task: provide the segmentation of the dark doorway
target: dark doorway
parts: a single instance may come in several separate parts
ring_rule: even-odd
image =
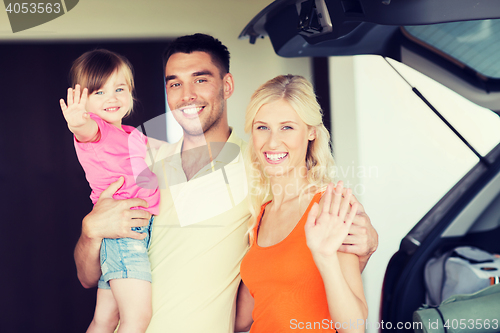
[[[0,251],[4,257],[0,278],[2,286],[0,332],[84,332],[93,317],[96,289],[86,290],[79,284],[73,259],[73,250],[80,233],[82,218],[91,210],[90,191],[82,169],[77,160],[71,134],[62,115],[58,100],[62,98],[66,99],[66,91],[69,85],[68,74],[72,61],[86,51],[98,48],[109,49],[127,57],[134,67],[137,103],[133,115],[123,123],[136,126],[165,112],[165,104],[162,53],[170,40],[134,41],[118,41],[52,42],[48,43],[26,42],[19,43],[5,42],[0,43],[0,110],[3,126],[0,136],[0,173],[2,224],[5,228],[0,243]]]

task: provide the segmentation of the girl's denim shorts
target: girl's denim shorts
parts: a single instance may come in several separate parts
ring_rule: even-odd
[[[130,278],[144,280],[151,282],[151,269],[148,254],[148,250],[150,243],[152,224],[154,216],[151,216],[148,226],[131,228],[133,230],[142,233],[147,233],[145,240],[140,240],[129,238],[107,239],[103,239],[100,251],[100,261],[102,274],[98,282],[98,288],[105,289],[110,289],[109,280],[116,279]]]

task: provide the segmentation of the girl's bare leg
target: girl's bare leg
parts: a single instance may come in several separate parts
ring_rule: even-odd
[[[87,328],[87,333],[110,333],[114,332],[119,320],[119,315],[117,302],[116,302],[112,292],[110,289],[104,289],[98,288],[97,295],[96,305],[94,317],[88,329]]]
[[[145,332],[148,326],[152,316],[151,293],[151,283],[147,281],[129,278],[125,279],[116,279],[110,280],[111,289],[118,306],[120,317],[120,325],[117,333],[123,333],[132,332],[136,333],[141,332]]]

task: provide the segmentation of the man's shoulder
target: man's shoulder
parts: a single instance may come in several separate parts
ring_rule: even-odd
[[[178,143],[172,143],[164,142],[158,149],[159,152],[163,152],[164,151],[168,152],[175,151],[175,149]]]
[[[180,142],[175,143],[171,143],[165,142],[156,150],[156,154],[154,154],[155,157],[155,161],[163,160],[164,159],[175,154],[177,146]]]
[[[231,133],[227,141],[228,142],[233,143],[239,146],[242,150],[242,152],[247,145],[247,142],[240,138],[232,128],[231,129]]]

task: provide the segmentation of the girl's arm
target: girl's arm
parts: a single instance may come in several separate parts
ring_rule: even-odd
[[[237,332],[245,332],[249,331],[251,326],[253,322],[252,316],[252,312],[254,307],[254,299],[245,284],[241,281],[238,291],[236,307],[236,315],[234,331]]]
[[[60,100],[60,105],[64,116],[68,124],[68,127],[79,142],[94,142],[99,140],[99,129],[97,123],[91,119],[85,108],[87,100],[88,91],[86,87],[80,95],[80,85],[76,84],[74,91],[72,88],[68,88],[67,99],[67,106],[63,99]]]
[[[364,332],[365,322],[368,312],[363,290],[358,260],[357,256],[337,252],[348,232],[357,210],[357,203],[353,204],[348,214],[351,190],[347,189],[342,199],[343,185],[340,181],[334,191],[332,184],[329,185],[319,205],[315,204],[309,213],[305,228],[307,244],[311,251],[314,260],[324,282],[330,316],[337,326],[339,332]]]

